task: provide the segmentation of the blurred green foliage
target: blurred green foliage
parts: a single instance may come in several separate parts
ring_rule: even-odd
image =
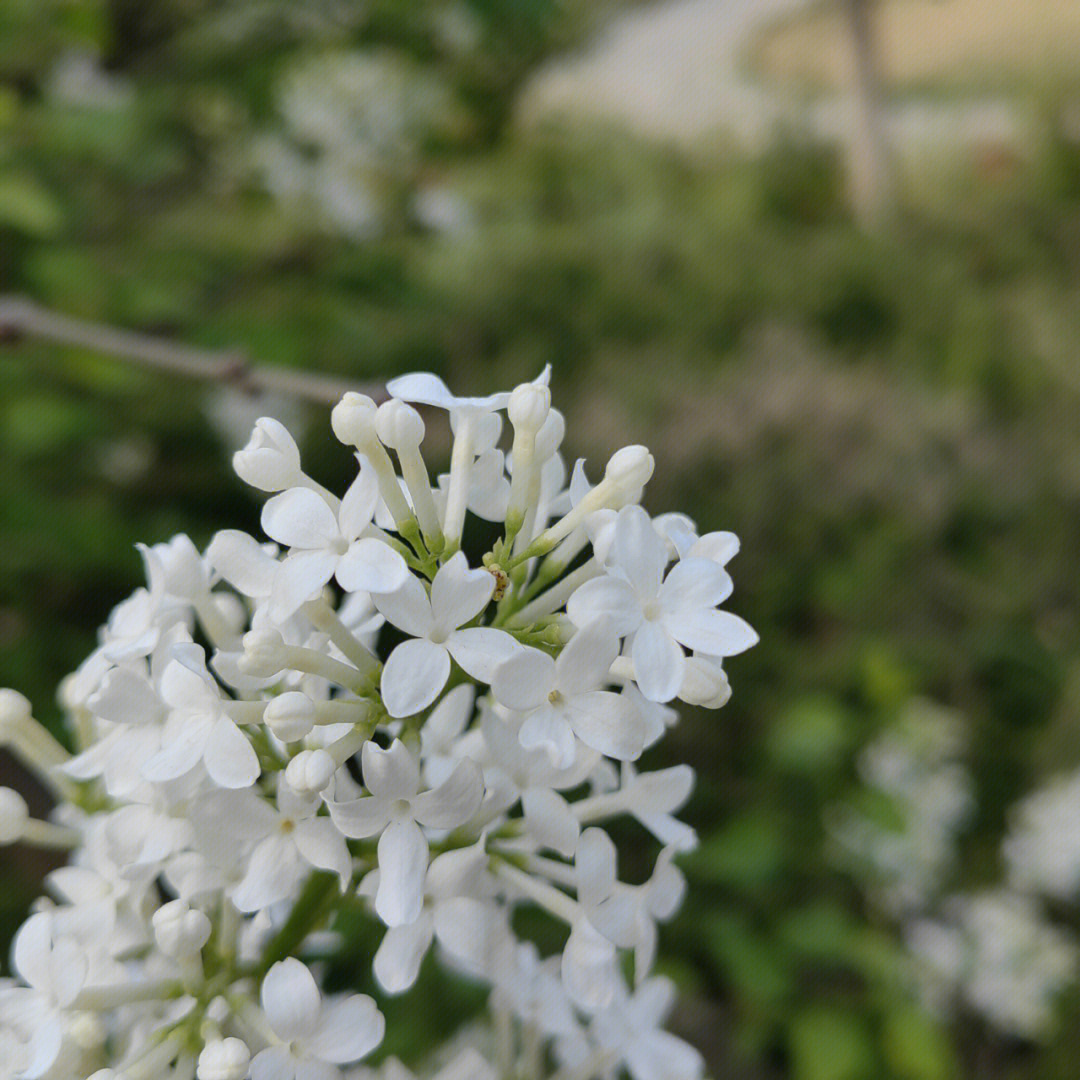
[[[665,962],[691,1003],[675,1022],[707,1052],[716,1076],[785,1076],[800,1080],[941,1080],[968,1075],[1046,1080],[1073,1075],[1080,1003],[1067,1003],[1056,1050],[1009,1041],[973,1021],[948,1030],[916,1008],[898,935],[828,857],[823,812],[854,788],[854,754],[918,692],[959,709],[970,721],[979,807],[953,884],[970,888],[994,879],[1006,808],[1039,777],[1078,760],[1080,460],[1075,343],[1080,333],[1080,151],[1060,137],[1003,172],[968,161],[949,197],[911,208],[901,231],[874,239],[858,233],[845,211],[838,153],[787,132],[760,158],[682,155],[607,130],[518,132],[509,122],[516,87],[542,58],[578,39],[587,23],[555,0],[263,3],[240,0],[5,0],[0,5],[0,288],[74,314],[199,344],[242,348],[261,362],[367,378],[431,369],[465,392],[510,384],[552,362],[556,403],[569,414],[569,450],[596,464],[624,442],[648,442],[659,462],[649,509],[688,509],[705,528],[731,528],[742,536],[733,607],[761,632],[762,645],[730,664],[735,698],[720,714],[689,714],[649,764],[692,760],[701,780],[690,813],[703,843],[684,863],[692,884],[685,913],[665,931]],[[243,405],[214,392],[70,349],[23,341],[0,356],[0,684],[20,687],[52,721],[56,683],[91,649],[94,629],[140,579],[134,544],[186,531],[202,545],[218,527],[256,528],[258,504],[229,472],[226,450],[245,435],[211,420]],[[452,123],[425,130],[402,188],[408,197],[432,182],[464,208],[450,228],[392,214],[361,240],[271,197],[246,158],[253,137],[281,126],[277,90],[295,62],[347,50],[393,56],[438,80],[452,100]],[[304,457],[321,480],[341,483],[348,465],[315,414]],[[401,1048],[422,1052],[449,1016],[432,993],[430,1008],[399,1017]],[[6,929],[28,896],[5,885]],[[371,948],[371,926],[355,927],[356,943]]]

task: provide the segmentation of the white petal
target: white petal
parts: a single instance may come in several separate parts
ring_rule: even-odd
[[[364,784],[373,795],[385,800],[411,799],[419,790],[420,782],[419,768],[413,755],[400,739],[395,739],[388,750],[384,750],[371,740],[364,744],[361,755]]]
[[[445,645],[454,659],[465,672],[481,682],[489,683],[500,665],[519,651],[522,647],[511,635],[499,629],[488,627],[473,627],[454,631],[446,638]]]
[[[464,824],[476,814],[483,799],[484,790],[483,777],[479,766],[472,759],[464,758],[458,762],[449,778],[436,788],[418,795],[413,801],[413,812],[417,821],[426,826],[438,829],[454,829]]]
[[[244,788],[254,783],[261,771],[257,755],[248,739],[234,722],[226,717],[219,717],[211,729],[204,753],[204,762],[211,779],[222,788]]]
[[[321,496],[308,488],[292,488],[269,499],[264,506],[261,517],[262,527],[266,534],[279,543],[303,549],[326,549],[340,535],[335,514]]]
[[[390,396],[406,401],[437,406],[449,409],[456,400],[443,380],[434,374],[426,372],[418,372],[399,376],[387,382],[387,390]]]
[[[612,560],[633,587],[641,601],[656,595],[667,560],[666,544],[657,533],[647,512],[637,504],[620,509],[617,520],[615,537],[611,556]]]
[[[388,622],[412,637],[428,637],[433,627],[430,603],[423,586],[417,578],[410,574],[401,587],[393,592],[378,594],[372,598],[375,606]]]
[[[647,720],[631,700],[623,695],[608,691],[593,691],[566,701],[564,711],[577,737],[588,746],[609,757],[622,761],[636,760],[646,745],[650,732]]]
[[[511,709],[526,712],[540,705],[555,686],[556,663],[549,655],[535,648],[520,648],[497,668],[491,682],[492,692],[497,701]]]
[[[379,492],[377,478],[373,468],[365,460],[361,459],[359,473],[343,496],[338,516],[341,532],[346,539],[355,539],[371,524],[379,498]]]
[[[378,845],[379,885],[375,900],[375,911],[386,925],[391,927],[413,923],[420,916],[423,906],[423,886],[428,864],[429,845],[420,827],[413,820],[405,819],[392,822],[381,835]]]
[[[616,968],[616,948],[585,920],[581,920],[573,928],[565,946],[562,958],[562,975],[565,988],[572,999],[583,1008],[590,1011],[602,1009],[611,1002],[621,981]]]
[[[573,854],[578,842],[580,826],[577,819],[564,798],[549,788],[529,788],[522,793],[522,806],[525,822],[530,834],[540,845],[549,847],[568,858]]]
[[[329,871],[338,875],[343,893],[347,889],[352,873],[352,859],[344,838],[331,818],[313,817],[306,820],[296,822],[293,837],[296,847],[302,857],[313,866]]]
[[[289,555],[278,565],[270,595],[269,615],[274,622],[281,622],[292,616],[302,604],[316,596],[334,574],[339,559],[332,552],[321,550],[304,551],[300,550]]]
[[[445,634],[470,621],[484,609],[490,600],[495,587],[495,577],[485,569],[470,570],[464,553],[459,551],[439,569],[432,584],[431,595],[431,608],[435,626]]]
[[[556,768],[564,769],[573,764],[576,757],[577,749],[572,727],[563,712],[545,705],[529,714],[521,725],[519,736],[521,746],[527,750],[543,750]]]
[[[162,700],[175,709],[193,711],[201,707],[213,707],[218,697],[213,685],[206,674],[197,672],[177,658],[169,662],[162,672],[159,688]],[[195,663],[197,657],[193,655],[187,658]]]
[[[636,631],[631,649],[635,677],[642,694],[651,701],[664,702],[673,700],[682,684],[685,656],[678,644],[661,623],[645,621]]]
[[[710,610],[683,611],[670,619],[670,633],[688,647],[711,656],[725,657],[739,654],[758,643],[758,635],[743,619],[729,612]]]
[[[571,696],[597,689],[607,682],[611,666],[619,652],[619,642],[611,623],[605,619],[596,619],[577,631],[563,649],[557,660],[558,686],[563,695]]]
[[[286,1047],[272,1047],[263,1050],[256,1054],[250,1063],[250,1072],[251,1080],[296,1080],[296,1062]]]
[[[575,865],[578,899],[588,909],[594,908],[612,895],[617,879],[616,850],[609,836],[602,829],[594,827],[582,831],[575,855]]]
[[[303,865],[298,857],[295,845],[281,834],[268,837],[254,848],[247,860],[246,872],[230,898],[239,911],[246,913],[258,911],[289,897],[300,882],[303,871]]]
[[[705,1063],[700,1053],[688,1043],[661,1029],[649,1030],[646,1035],[631,1042],[625,1051],[626,1063],[633,1080],[698,1080],[704,1073]]]
[[[366,995],[354,994],[342,999],[330,1000],[324,1006],[316,1034],[307,1043],[307,1049],[322,1061],[338,1064],[346,1064],[360,1060],[381,1043],[385,1032],[385,1021],[372,998]]]
[[[161,718],[164,710],[162,703],[145,675],[128,668],[114,668],[106,674],[99,689],[87,699],[87,707],[94,715],[114,723],[130,724],[151,723]]]
[[[366,838],[380,833],[389,823],[390,813],[386,800],[373,797],[364,797],[338,802],[326,800],[332,821],[344,836],[356,839]]]
[[[671,813],[678,809],[689,799],[694,783],[694,771],[689,765],[681,764],[669,768],[640,774],[632,781],[632,805],[635,813]]]
[[[384,704],[389,715],[396,718],[410,716],[422,710],[435,700],[445,685],[450,672],[450,657],[446,649],[425,639],[411,639],[398,645],[388,657],[381,676],[381,691]]]
[[[430,714],[421,731],[421,738],[426,748],[430,746],[444,749],[449,748],[464,731],[473,713],[476,691],[475,686],[465,683],[450,690]]]
[[[155,783],[176,779],[192,770],[203,756],[212,725],[211,721],[174,713],[167,724],[165,741],[161,750],[147,761],[142,768],[142,777]],[[174,723],[177,718],[181,723]]]
[[[674,612],[686,609],[715,607],[731,595],[733,584],[729,574],[716,563],[706,559],[688,558],[681,561],[670,569],[660,589],[660,601],[665,611]]]
[[[48,991],[50,975],[49,957],[52,945],[52,916],[45,912],[40,912],[30,916],[19,929],[15,936],[12,948],[12,961],[15,972],[30,986],[36,989]]]
[[[708,533],[697,539],[686,554],[689,557],[709,559],[723,566],[737,554],[740,548],[739,538],[733,533],[717,531]]]
[[[337,563],[336,578],[344,589],[350,592],[391,593],[401,588],[410,576],[407,564],[401,555],[383,541],[373,537],[355,540]]]
[[[222,530],[214,536],[206,552],[206,558],[222,578],[241,592],[252,597],[269,596],[278,561],[268,554],[256,540],[246,533],[236,530]]]
[[[291,957],[272,964],[263,981],[261,991],[261,1003],[273,1030],[282,1039],[288,1042],[313,1035],[318,1026],[321,1008],[320,994],[315,981],[307,967],[297,959]]]
[[[566,606],[568,616],[575,625],[582,627],[599,618],[610,619],[612,632],[619,636],[623,636],[631,632],[641,623],[642,617],[640,604],[631,586],[620,578],[604,576],[589,580],[579,587],[570,597]]]
[[[420,967],[433,939],[433,922],[431,914],[425,912],[412,924],[387,929],[374,958],[373,968],[375,976],[384,990],[392,994],[402,993],[415,983]]]

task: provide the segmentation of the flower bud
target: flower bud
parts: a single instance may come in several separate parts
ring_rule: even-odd
[[[281,742],[288,743],[298,741],[310,733],[315,723],[315,705],[307,695],[298,691],[288,691],[271,700],[266,706],[264,713],[264,721],[269,729]]]
[[[335,435],[342,444],[353,446],[361,449],[377,437],[375,429],[377,408],[374,401],[368,396],[354,392],[347,392],[333,409],[331,415],[331,424]]]
[[[242,1080],[247,1075],[251,1057],[248,1047],[240,1038],[228,1037],[223,1039],[208,1042],[199,1055],[197,1070],[198,1080]]]
[[[396,450],[405,447],[420,446],[425,434],[425,424],[416,409],[404,402],[397,399],[391,399],[378,408],[376,416],[376,432],[381,442],[386,446]]]
[[[325,750],[319,749],[302,751],[291,760],[285,770],[285,782],[299,795],[310,798],[320,794],[329,786],[338,767],[332,756]]]
[[[196,955],[209,939],[212,928],[209,918],[201,911],[189,908],[185,901],[178,899],[165,904],[154,913],[151,920],[157,945],[167,956],[178,958]]]
[[[21,795],[13,789],[8,787],[0,787],[0,845],[6,845],[14,843],[22,837],[29,814],[27,804]]]
[[[507,414],[515,429],[535,433],[539,432],[546,420],[551,408],[551,397],[549,388],[545,385],[533,383],[524,383],[515,388],[510,397],[507,408]]]
[[[259,678],[269,678],[279,673],[285,665],[285,643],[279,631],[270,628],[250,631],[242,637],[243,654],[238,661],[238,666],[242,673]]]
[[[654,459],[645,446],[631,445],[618,450],[610,459],[605,470],[604,479],[613,483],[624,492],[633,491],[645,485],[651,477],[654,469]]]
[[[703,656],[692,656],[686,658],[682,685],[678,694],[679,699],[688,704],[708,708],[719,708],[727,702],[731,695],[731,689],[726,674],[720,664]]]
[[[0,741],[8,741],[14,737],[17,731],[32,720],[32,707],[28,699],[13,689],[0,689]]]
[[[273,492],[295,486],[301,478],[300,457],[297,445],[285,427],[278,421],[269,417],[263,417],[256,421],[250,440],[244,448],[233,455],[233,467],[239,477],[246,483],[261,490]]]

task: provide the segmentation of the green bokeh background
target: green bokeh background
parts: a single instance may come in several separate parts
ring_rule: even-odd
[[[704,529],[732,529],[742,538],[732,607],[759,629],[761,646],[728,664],[735,697],[720,713],[688,713],[648,764],[694,763],[700,783],[688,813],[703,843],[683,864],[692,886],[683,914],[663,931],[663,966],[684,992],[674,1028],[704,1049],[714,1076],[822,1080],[1072,1079],[1079,1050],[1080,997],[1066,995],[1054,1033],[1040,1044],[1005,1037],[970,1015],[945,1024],[922,1012],[909,990],[899,932],[868,903],[863,883],[828,859],[823,811],[855,786],[854,755],[918,694],[955,710],[968,722],[979,807],[949,881],[969,890],[998,881],[1007,807],[1041,779],[1080,762],[1078,609],[1080,532],[1080,243],[1080,148],[1066,137],[1058,100],[1041,90],[1024,154],[962,157],[907,193],[898,226],[874,237],[857,229],[846,206],[841,150],[785,130],[753,157],[720,147],[679,151],[598,125],[520,127],[510,121],[521,81],[547,57],[578,42],[615,7],[508,0],[288,4],[232,0],[0,0],[0,293],[21,294],[62,312],[209,347],[241,348],[258,362],[376,381],[410,370],[434,370],[463,394],[507,387],[551,363],[554,402],[568,414],[568,456],[587,456],[594,476],[615,447],[644,441],[658,460],[647,508],[689,511]],[[18,687],[55,724],[55,685],[92,648],[95,628],[141,578],[135,545],[186,532],[202,546],[218,527],[257,528],[259,503],[230,472],[227,453],[242,441],[242,398],[81,351],[27,340],[0,347],[0,684]],[[311,208],[274,200],[244,161],[255,136],[281,129],[280,88],[290,69],[358,49],[441,88],[446,113],[423,121],[379,180],[380,226],[368,236],[345,235]],[[414,1060],[483,998],[429,968],[420,994],[388,1008],[394,1049]],[[268,403],[296,417],[309,470],[327,484],[342,484],[350,464],[317,407]],[[74,54],[94,55],[123,94],[119,104],[56,89],[57,63]],[[17,850],[2,863],[4,939],[21,919],[44,864]],[[409,208],[415,191],[433,183],[452,193],[466,220],[447,232],[425,226]],[[623,863],[631,877],[645,865],[629,829]],[[464,12],[470,32],[465,44],[445,28]],[[1080,911],[1063,904],[1055,919],[1080,929]],[[355,927],[357,942],[375,943],[371,927]]]

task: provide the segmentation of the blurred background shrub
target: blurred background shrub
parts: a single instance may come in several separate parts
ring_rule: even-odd
[[[762,645],[730,665],[735,697],[720,715],[688,714],[653,766],[689,759],[700,775],[691,815],[701,846],[684,864],[692,883],[685,912],[664,930],[665,963],[685,994],[675,1025],[706,1052],[715,1076],[815,1080],[1072,1079],[1080,1042],[1077,943],[1080,883],[1080,606],[1080,367],[1080,147],[1068,71],[1049,86],[1041,70],[1010,78],[1024,121],[1019,141],[983,137],[905,155],[892,227],[861,228],[852,209],[845,140],[800,107],[753,147],[716,137],[686,146],[598,120],[519,123],[518,93],[549,58],[581,44],[623,5],[530,0],[312,0],[0,0],[0,288],[72,314],[206,346],[239,347],[257,361],[369,380],[432,369],[464,393],[510,385],[552,362],[555,403],[568,414],[569,452],[598,462],[623,442],[647,442],[659,463],[649,509],[689,508],[704,528],[739,532],[736,607],[761,633]],[[348,464],[313,407],[181,382],[74,349],[25,340],[0,353],[0,684],[19,687],[54,721],[56,684],[91,649],[95,628],[140,579],[136,544],[186,532],[201,546],[218,527],[257,528],[257,505],[228,470],[228,457],[265,411],[311,433],[303,450],[315,476],[340,484]],[[454,1007],[389,1016],[395,1051],[416,1059],[478,1004],[477,992],[457,989]],[[3,861],[3,933],[19,921],[45,864],[18,850]],[[791,35],[828,33],[816,14],[807,26],[785,24],[754,51],[768,79],[790,78]],[[356,944],[370,948],[372,927],[355,927]]]

